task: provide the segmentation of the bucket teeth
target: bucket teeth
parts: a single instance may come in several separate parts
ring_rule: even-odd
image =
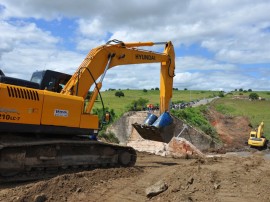
[[[163,128],[158,128],[154,126],[149,126],[136,123],[132,124],[132,125],[140,135],[143,138],[149,140],[161,142],[169,143],[172,138],[173,138],[174,134],[174,128],[173,130],[174,125],[172,124]]]

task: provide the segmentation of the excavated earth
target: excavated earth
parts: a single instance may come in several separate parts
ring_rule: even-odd
[[[211,108],[206,115],[209,121],[216,130],[223,144],[223,146],[220,150],[227,151],[239,151],[248,149],[247,144],[246,144],[249,137],[249,134],[252,128],[250,123],[247,117],[237,116],[231,116],[222,114],[218,112]]]
[[[270,161],[267,157],[267,151],[251,151],[244,153],[238,153],[216,154],[207,158],[188,159],[157,156],[152,154],[138,152],[137,162],[135,166],[130,168],[120,168],[98,169],[68,174],[64,174],[46,178],[46,174],[42,174],[45,179],[38,181],[2,184],[0,186],[0,201],[34,201],[38,202],[49,201],[144,201],[236,201],[240,202],[253,201],[270,201],[270,196],[266,189],[270,187]],[[248,120],[243,117],[226,117],[212,110],[207,116],[216,129],[224,143],[222,148],[224,152],[233,151],[242,151],[246,149],[245,143],[250,129]],[[160,180],[167,187],[160,193],[150,197],[146,195],[146,190]]]

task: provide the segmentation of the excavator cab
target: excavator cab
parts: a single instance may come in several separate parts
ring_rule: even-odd
[[[54,71],[51,70],[37,71],[33,73],[31,78],[30,81],[11,77],[6,76],[0,69],[0,83],[2,83],[14,85],[31,88],[36,89],[44,90],[44,89],[55,92],[61,92],[62,89],[71,77],[71,75]]]
[[[44,89],[55,92],[61,92],[61,91],[66,83],[68,82],[71,77],[71,75],[63,73],[50,70],[46,70],[42,71],[37,71],[33,73],[31,78],[30,81],[39,84],[39,89],[44,90]]]

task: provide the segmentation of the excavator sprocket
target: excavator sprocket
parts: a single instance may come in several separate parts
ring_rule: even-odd
[[[132,147],[122,146],[114,144],[110,144],[98,141],[84,140],[76,139],[76,140],[41,138],[37,139],[17,137],[17,140],[6,142],[1,141],[0,146],[0,182],[20,181],[24,181],[43,178],[44,173],[57,172],[61,173],[79,170],[86,170],[101,167],[127,167],[135,165],[136,159],[136,152]],[[1,138],[5,140],[9,138]]]

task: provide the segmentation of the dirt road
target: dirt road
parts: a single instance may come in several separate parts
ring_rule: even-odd
[[[270,196],[268,192],[270,185],[270,161],[266,161],[259,152],[249,157],[216,157],[204,159],[178,159],[168,158],[142,153],[138,153],[138,160],[135,167],[129,168],[99,169],[72,174],[67,174],[59,176],[46,180],[22,184],[6,184],[0,186],[0,201],[36,201],[40,202],[45,201],[128,201],[239,201],[270,201]],[[160,180],[164,181],[168,185],[168,189],[159,195],[149,198],[146,196],[145,189]]]

